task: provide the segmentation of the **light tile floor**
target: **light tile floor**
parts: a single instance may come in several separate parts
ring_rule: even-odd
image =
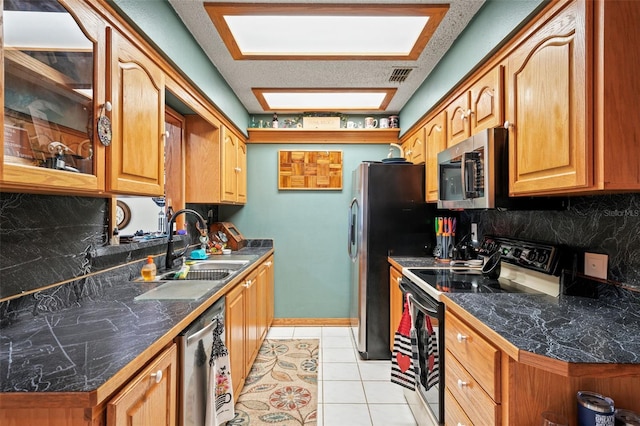
[[[367,361],[359,359],[349,327],[272,327],[267,337],[273,339],[302,338],[319,338],[320,342],[318,396],[318,426],[415,426],[416,422],[404,398],[402,388],[390,382],[391,361]]]

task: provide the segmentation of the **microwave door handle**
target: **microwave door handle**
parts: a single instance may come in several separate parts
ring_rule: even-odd
[[[461,170],[462,198],[465,199],[467,198],[467,187],[466,189],[467,174],[468,172],[466,168],[466,153],[464,153],[461,159]]]

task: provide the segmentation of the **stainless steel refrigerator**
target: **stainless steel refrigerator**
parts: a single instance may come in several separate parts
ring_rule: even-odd
[[[390,359],[389,289],[389,255],[425,255],[432,251],[435,238],[433,234],[434,205],[425,203],[425,192],[424,165],[396,163],[363,162],[353,173],[353,195],[349,210],[348,252],[351,259],[351,290],[350,315],[351,327],[361,359]]]

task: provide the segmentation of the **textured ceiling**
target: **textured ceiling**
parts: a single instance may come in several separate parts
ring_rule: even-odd
[[[450,8],[427,46],[416,61],[397,61],[393,60],[377,61],[366,60],[318,61],[247,60],[239,61],[232,58],[204,8],[202,0],[168,0],[171,5],[250,114],[265,113],[250,89],[254,87],[267,88],[368,88],[397,88],[396,94],[385,111],[389,113],[398,113],[415,92],[486,0],[414,1],[402,2],[410,4],[450,3]],[[390,82],[389,78],[395,68],[413,68],[403,83]],[[304,2],[296,1],[279,0],[278,3],[331,3],[344,4],[345,2],[332,0],[308,1]],[[392,1],[373,1],[349,0],[349,4],[372,4],[399,3]],[[239,3],[254,3],[254,1],[235,0]],[[373,113],[377,111],[361,111],[361,113]],[[209,3],[221,2],[208,0]]]

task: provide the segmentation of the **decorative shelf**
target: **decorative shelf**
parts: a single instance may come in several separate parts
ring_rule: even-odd
[[[307,129],[297,129],[248,128],[248,133],[249,137],[246,143],[296,143],[319,144],[381,144],[398,143],[400,130],[399,128],[387,129],[345,129],[345,128],[329,130]]]

